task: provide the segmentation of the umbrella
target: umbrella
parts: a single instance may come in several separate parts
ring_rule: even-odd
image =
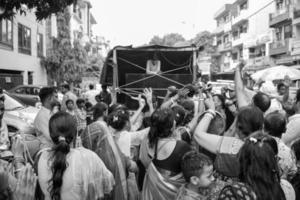
[[[268,81],[279,80],[284,80],[287,75],[291,80],[295,80],[300,79],[300,70],[285,66],[276,66],[274,67],[273,67],[263,70],[257,72],[250,76],[256,81],[257,81],[261,79],[263,81],[270,80]]]

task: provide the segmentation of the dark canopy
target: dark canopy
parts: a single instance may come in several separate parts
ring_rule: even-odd
[[[109,52],[103,67],[101,78],[101,84],[113,85],[113,57],[114,51],[116,52],[117,72],[117,76],[115,76],[116,82],[116,87],[127,89],[148,87],[157,88],[167,88],[166,85],[174,85],[178,87],[181,87],[186,84],[192,82],[193,78],[193,65],[194,53],[198,53],[196,46],[172,47],[154,45],[152,46],[133,47],[131,46],[117,46]],[[161,61],[162,78],[158,76],[147,79],[146,68],[147,61],[153,59],[155,57]],[[137,81],[145,79],[145,81]]]

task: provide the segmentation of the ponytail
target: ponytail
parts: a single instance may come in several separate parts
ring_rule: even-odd
[[[157,135],[158,133],[157,127],[155,125],[151,125],[148,136],[149,143],[149,147],[152,148],[157,144],[158,140],[159,139]]]
[[[51,197],[52,200],[61,200],[61,195],[60,197],[61,192],[61,188],[63,183],[63,175],[68,165],[66,158],[67,155],[70,151],[70,145],[66,140],[62,139],[58,143],[52,150],[53,150],[53,162],[51,167],[52,173],[52,177],[50,181],[52,186],[50,189],[50,193]]]
[[[51,138],[54,144],[51,154],[51,160],[52,166],[51,164],[52,178],[48,182],[49,186],[48,190],[50,194],[52,200],[61,200],[61,188],[63,184],[63,177],[64,173],[68,166],[67,159],[67,155],[70,151],[70,146],[76,134],[77,128],[76,130],[77,125],[74,117],[69,114],[65,112],[58,112],[50,118],[49,125],[49,130]]]
[[[151,125],[150,130],[148,135],[149,143],[149,147],[151,148],[155,147],[156,148],[157,143],[160,138],[164,138],[168,137],[172,135],[172,130],[175,120],[174,114],[172,110],[170,109],[159,109],[154,112],[151,117]]]

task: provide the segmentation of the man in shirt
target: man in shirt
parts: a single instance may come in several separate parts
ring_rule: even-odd
[[[99,93],[98,91],[94,89],[94,85],[90,84],[89,86],[89,90],[86,92],[84,96],[85,96],[86,100],[88,100],[88,102],[90,102],[93,106],[96,105],[97,101],[96,100],[96,95],[100,94]]]
[[[8,133],[8,129],[6,124],[3,119],[3,117],[5,109],[4,103],[5,99],[5,97],[1,88],[0,91],[0,154],[2,157],[2,153],[7,150],[8,150],[9,142]]]
[[[36,117],[34,121],[34,125],[37,135],[37,136],[41,142],[41,149],[49,147],[51,147],[53,144],[49,131],[49,121],[52,115],[52,105],[54,105],[58,100],[57,93],[55,89],[51,87],[45,87],[40,90],[39,96],[42,104],[42,107]]]
[[[72,92],[71,93],[70,87],[71,86],[67,84],[63,84],[62,87],[62,93],[64,94],[62,102],[62,111],[66,111],[66,101],[69,99],[73,100],[74,104],[77,100],[77,96]]]
[[[100,100],[100,102],[104,102],[105,103],[109,106],[111,104],[112,100],[111,94],[107,91],[107,86],[108,85],[104,84],[102,86],[102,91],[99,96]]]
[[[296,96],[296,101],[294,104],[295,114],[289,118],[289,123],[287,124],[287,128],[286,132],[283,136],[282,139],[284,143],[288,146],[291,146],[293,142],[300,138],[300,89],[298,89]]]

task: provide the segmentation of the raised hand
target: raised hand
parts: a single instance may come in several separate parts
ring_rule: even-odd
[[[27,164],[21,171],[19,176],[15,192],[14,193],[14,200],[34,200],[35,198],[35,192],[37,180],[37,176],[36,176],[32,167],[30,166],[32,165]]]
[[[211,110],[215,110],[215,104],[211,95],[208,95],[208,98],[204,101],[206,108]]]
[[[12,146],[11,150],[15,157],[18,156],[23,157],[24,149],[24,143],[23,143],[20,135],[18,135],[12,139]]]
[[[143,99],[141,94],[139,94],[138,97],[130,97],[134,100],[137,100],[139,103],[139,107],[142,108],[146,105],[146,103],[144,99]]]
[[[153,93],[152,88],[147,89],[149,88],[145,88],[144,91],[143,95],[144,95],[146,99],[148,104],[151,104],[152,103]]]

